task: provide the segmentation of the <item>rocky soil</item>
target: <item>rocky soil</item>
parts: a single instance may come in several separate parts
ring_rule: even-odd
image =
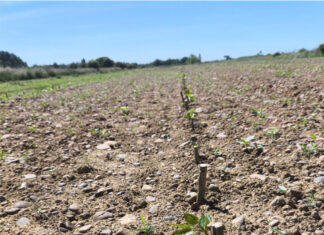
[[[206,214],[211,216],[214,222],[222,222],[225,234],[275,234],[272,228],[280,230],[283,234],[324,234],[324,153],[320,151],[324,146],[323,136],[324,130],[324,73],[323,60],[303,60],[290,63],[241,63],[235,62],[142,70],[142,74],[131,75],[90,85],[66,89],[32,98],[20,99],[0,103],[0,234],[129,234],[131,230],[141,227],[140,215],[144,215],[157,234],[171,234],[175,229],[169,224],[184,223],[183,213]],[[197,209],[191,206],[196,199],[198,172],[190,139],[193,135],[197,137],[201,161],[208,164],[206,202]],[[187,75],[189,85],[197,96],[197,101],[193,106],[198,114],[195,131],[191,131],[190,124],[185,118],[180,96],[181,84],[179,77],[181,71]],[[255,136],[246,147],[237,141],[250,136]]]

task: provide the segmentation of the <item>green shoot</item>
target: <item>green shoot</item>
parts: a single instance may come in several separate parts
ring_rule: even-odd
[[[276,141],[278,137],[278,128],[273,128],[272,130],[265,132],[265,135],[269,136],[273,141]]]
[[[0,160],[4,160],[5,159],[5,155],[6,153],[0,149]]]
[[[274,228],[271,228],[273,231],[280,235],[288,235]]]
[[[266,116],[266,114],[265,109],[260,108],[259,110],[258,108],[257,115],[258,116],[262,118],[265,118]]]
[[[28,128],[32,133],[36,133],[37,132],[37,128],[34,126],[29,126]]]
[[[195,94],[192,93],[192,89],[190,88],[189,87],[186,91],[185,96],[186,96],[189,103],[191,103],[197,99]]]
[[[71,135],[75,135],[78,133],[70,127],[68,127],[67,130]]]
[[[192,214],[185,213],[184,216],[187,223],[185,224],[174,224],[172,225],[178,228],[174,233],[173,231],[172,235],[197,235],[201,233],[205,234],[203,235],[208,235],[208,225],[211,221],[211,217],[209,215],[205,215],[203,214],[200,219],[196,216]]]
[[[251,136],[247,137],[248,138],[238,140],[238,143],[242,144],[242,146],[243,144],[245,148],[249,146],[250,145],[250,141],[254,139],[254,136]]]
[[[90,156],[89,155],[85,157],[84,160],[85,164],[89,166],[91,165]]]
[[[313,205],[311,204],[315,201],[320,201],[324,202],[324,198],[322,198],[316,197],[316,192],[313,192],[311,198],[308,198],[308,203],[311,207]]]
[[[144,228],[142,229],[138,229],[131,231],[134,232],[141,233],[141,234],[143,233],[145,235],[154,235],[153,226],[154,225],[147,226],[146,221],[143,215],[141,215],[141,217],[142,223]]]
[[[319,149],[316,142],[317,138],[315,135],[316,134],[311,134],[311,137],[313,140],[314,141],[309,143],[310,147],[305,143],[301,143],[301,148],[302,152],[310,154],[315,154],[324,152],[323,151],[323,149]]]
[[[196,109],[191,109],[187,111],[186,110],[185,117],[186,118],[190,120],[196,119],[197,118],[197,114],[195,110]]]
[[[128,116],[130,112],[130,110],[128,106],[122,106],[118,108],[117,107],[117,111],[122,111],[122,113],[124,116]]]
[[[22,154],[22,158],[25,163],[28,163],[29,160],[28,151],[27,151]]]
[[[301,121],[301,123],[304,127],[308,127],[307,126],[309,122],[310,121],[306,118],[302,118],[304,119]]]
[[[212,151],[212,154],[217,157],[219,157],[223,155],[222,151],[220,150],[222,149],[217,149],[219,148],[215,149]]]

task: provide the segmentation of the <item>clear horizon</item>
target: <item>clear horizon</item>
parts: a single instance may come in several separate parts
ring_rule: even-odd
[[[289,52],[298,50],[302,48],[313,49],[324,42],[324,33],[322,29],[324,2],[0,2],[0,51],[7,51],[15,54],[27,62],[29,66],[36,64],[42,65],[46,64],[79,62],[83,57],[88,61],[105,55],[115,61],[145,63],[151,62],[157,59],[179,58],[193,54],[201,54],[203,61],[208,61],[222,59],[225,54],[235,57],[254,55],[261,51],[265,54],[277,52]]]

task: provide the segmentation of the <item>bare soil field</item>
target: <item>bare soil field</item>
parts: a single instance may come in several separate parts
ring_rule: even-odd
[[[285,234],[324,234],[324,122],[324,59],[295,60],[290,63],[230,62],[136,70],[136,73],[75,87],[67,88],[29,98],[17,98],[12,101],[1,101],[0,111],[0,234],[47,234],[137,234],[130,231],[142,227],[140,215],[144,216],[149,224],[153,224],[155,234],[171,234],[177,229],[170,224],[185,223],[183,213],[209,214],[214,222],[221,222],[224,226],[224,234],[276,234],[275,229]],[[201,163],[208,163],[206,200],[198,209],[192,206],[196,196],[198,179],[198,166],[195,162],[193,147],[190,140],[192,136],[197,137]],[[192,105],[198,115],[193,132],[187,119],[180,95],[181,85],[180,72],[186,75],[188,85],[198,97]]]

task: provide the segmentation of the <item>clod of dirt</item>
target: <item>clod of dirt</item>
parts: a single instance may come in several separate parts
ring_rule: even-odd
[[[83,174],[91,172],[93,169],[91,166],[85,165],[83,166],[81,166],[77,168],[77,173],[79,174]]]
[[[280,196],[277,196],[270,204],[270,206],[275,207],[280,207],[285,205],[286,203],[284,197]]]

